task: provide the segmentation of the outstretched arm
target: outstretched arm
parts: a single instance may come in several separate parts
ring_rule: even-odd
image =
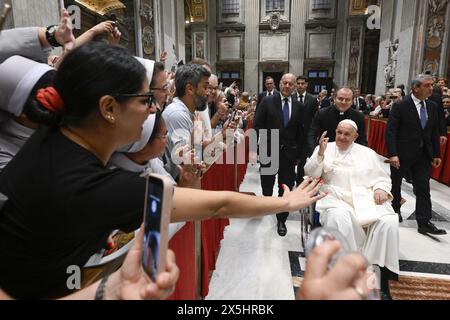
[[[171,220],[173,222],[201,220],[215,218],[249,218],[289,211],[290,212],[305,208],[323,198],[324,194],[317,195],[322,184],[319,179],[310,179],[305,181],[299,188],[294,191],[290,192],[288,187],[284,186],[285,191],[282,198],[266,197],[254,197],[233,192],[223,192],[198,190],[178,188],[175,190]]]

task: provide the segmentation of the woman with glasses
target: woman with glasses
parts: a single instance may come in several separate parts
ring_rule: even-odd
[[[52,112],[51,126],[39,128],[0,175],[0,192],[9,198],[0,214],[0,261],[5,261],[0,266],[0,287],[15,298],[47,298],[60,297],[74,290],[70,283],[71,269],[85,265],[90,256],[102,248],[112,230],[120,229],[126,232],[136,230],[141,225],[144,202],[145,182],[138,174],[119,169],[109,170],[106,165],[115,151],[122,147],[140,139],[143,124],[150,114],[156,112],[150,103],[149,83],[144,67],[123,48],[94,42],[78,48],[67,55],[56,74],[53,87],[39,90],[39,103]],[[305,182],[297,191],[289,192],[287,188],[283,198],[261,197],[257,201],[252,197],[232,192],[214,192],[177,188],[173,198],[172,222],[187,221],[215,218],[246,218],[284,211],[294,211],[306,207],[325,195],[315,196],[321,186],[318,179]]]

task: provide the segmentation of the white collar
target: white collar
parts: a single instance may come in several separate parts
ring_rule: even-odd
[[[9,134],[14,137],[18,138],[22,140],[27,140],[34,134],[35,130],[24,126],[19,123],[13,119],[11,118],[6,121],[6,122],[2,124],[2,131]]]
[[[292,97],[291,96],[287,97],[282,96],[284,95],[280,95],[281,97],[282,102],[284,102],[285,99],[288,99],[288,102],[291,103],[292,101]]]
[[[425,100],[420,100],[416,97],[415,98],[414,94],[411,94],[411,97],[416,106],[421,105],[419,104],[423,101],[425,102]]]
[[[132,172],[141,173],[145,171],[148,166],[148,164],[144,165],[140,165],[134,162],[125,155],[126,154],[115,152],[117,153],[114,153],[109,162],[109,164],[115,167],[120,168],[124,170]]]

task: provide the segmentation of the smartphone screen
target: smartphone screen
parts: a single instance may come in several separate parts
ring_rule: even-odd
[[[143,262],[144,270],[154,282],[157,275],[159,262],[159,254],[161,235],[161,220],[163,196],[163,186],[160,180],[154,179],[150,181],[150,177],[147,181],[147,203],[144,221],[144,239]]]

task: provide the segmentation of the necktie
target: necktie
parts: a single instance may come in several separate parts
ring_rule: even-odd
[[[270,92],[269,91],[268,96],[272,96],[272,93]]]
[[[303,95],[300,95],[300,101],[303,105],[304,100]]]
[[[283,115],[284,123],[284,127],[287,127],[290,119],[289,118],[289,102],[288,98],[285,98],[284,100]]]
[[[420,113],[421,123],[422,129],[425,129],[427,122],[427,112],[425,107],[425,103],[426,102],[422,101],[419,103],[421,104]]]

